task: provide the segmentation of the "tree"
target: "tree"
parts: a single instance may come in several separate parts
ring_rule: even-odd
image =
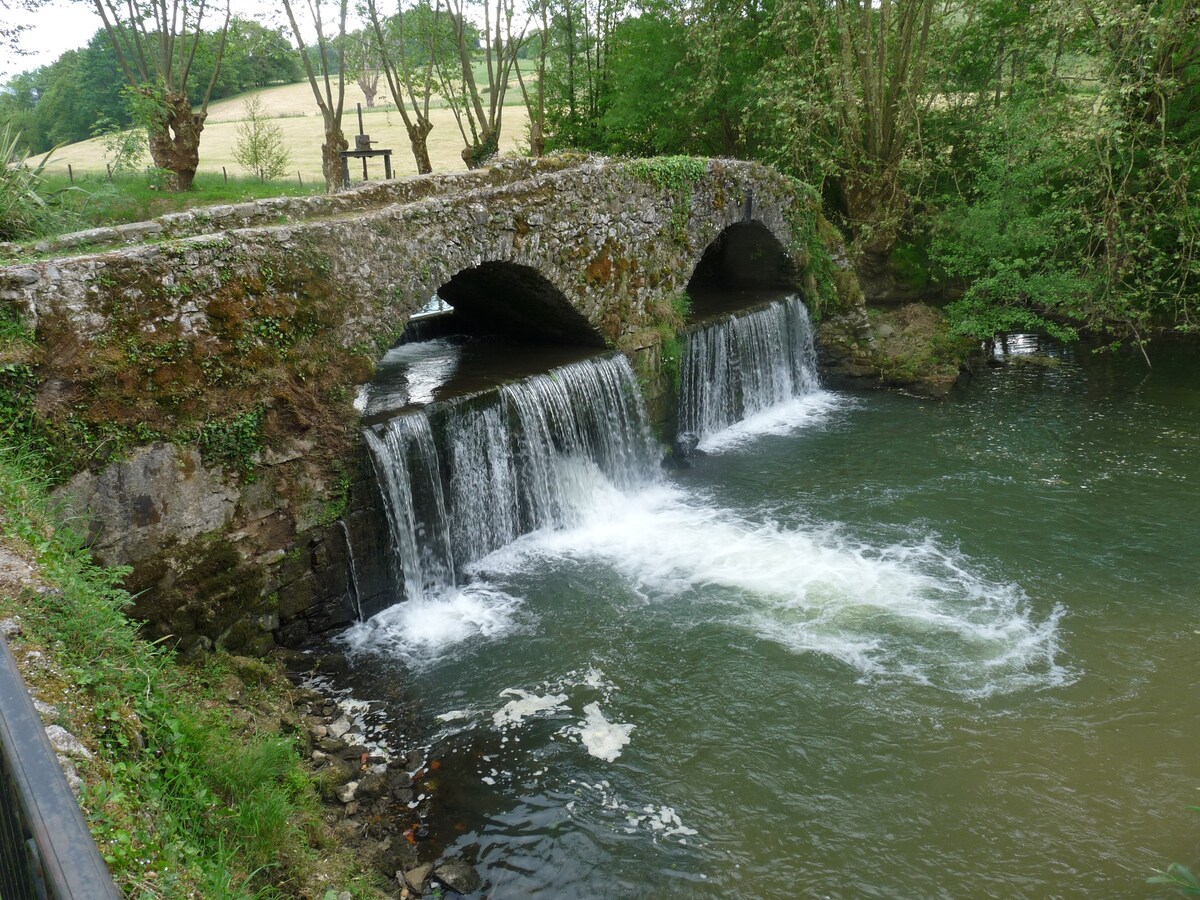
[[[235,161],[244,168],[253,173],[263,182],[279,177],[286,173],[291,161],[282,130],[265,112],[260,96],[250,96],[244,102],[244,118],[238,127],[238,137],[234,150]]]
[[[308,20],[316,36],[316,45],[311,54],[304,38],[304,33],[297,19],[293,0],[282,0],[294,39],[298,46],[306,76],[323,119],[325,140],[322,146],[322,168],[328,193],[335,191],[342,184],[342,163],[340,154],[349,147],[342,128],[345,93],[345,49],[348,0],[339,0],[334,8],[337,19],[337,31],[331,38],[326,32],[322,2],[312,0],[307,4]],[[318,75],[314,67],[314,55],[322,72]]]
[[[433,171],[428,149],[428,136],[433,126],[429,114],[433,84],[432,74],[434,62],[433,48],[439,43],[438,27],[442,19],[440,6],[435,10],[423,3],[407,11],[399,4],[394,15],[385,19],[380,16],[375,0],[367,0],[366,7],[371,28],[375,56],[384,73],[390,94],[406,128],[418,174],[425,174]]]
[[[1084,329],[1144,348],[1146,336],[1164,327],[1188,332],[1198,328],[1196,299],[1200,284],[1200,99],[1200,11],[1184,0],[1114,0],[1101,4],[1086,0],[1047,0],[1015,18],[1000,4],[981,3],[971,28],[960,32],[965,50],[950,77],[961,99],[925,129],[934,184],[924,197],[927,211],[920,223],[932,231],[934,261],[967,284],[963,299],[947,308],[960,332],[985,337],[1013,328]]]
[[[780,49],[766,73],[763,109],[771,117],[776,150],[772,155],[789,169],[803,171],[812,182],[825,184],[837,213],[851,235],[862,266],[870,273],[885,266],[909,202],[901,171],[916,143],[922,119],[934,99],[926,91],[926,78],[934,45],[934,22],[954,21],[960,13],[953,0],[780,0],[769,28]],[[954,49],[938,46],[948,54]]]
[[[190,190],[198,164],[200,136],[207,116],[207,106],[219,73],[230,16],[227,0],[223,22],[220,28],[213,72],[197,109],[189,98],[188,90],[208,8],[205,0],[192,5],[185,0],[130,0],[123,6],[112,0],[91,0],[101,18],[124,78],[141,98],[140,109],[145,118],[151,156],[158,167],[171,172],[170,185],[175,190]]]
[[[446,0],[454,41],[454,54],[449,57],[437,55],[435,61],[441,90],[455,117],[465,144],[461,157],[470,169],[484,164],[498,152],[503,119],[504,102],[518,51],[523,42],[527,24],[517,26],[514,0],[482,0],[480,5],[484,20],[482,62],[486,85],[481,89],[475,74],[476,45],[472,43],[473,29],[468,26],[466,0]]]
[[[547,104],[546,99],[546,80],[549,45],[550,0],[534,0],[531,6],[531,13],[536,16],[541,27],[521,42],[516,52],[517,61],[514,66],[523,100],[527,109],[531,157],[542,157],[546,146]],[[529,85],[520,62],[531,59],[531,52],[537,54],[533,77]]]
[[[296,53],[281,32],[253,21],[234,16],[230,21],[226,36],[224,53],[220,61],[220,69],[212,94],[212,100],[232,96],[275,83],[289,83],[299,79],[301,70]],[[210,35],[205,35],[199,46],[193,68],[195,73],[191,95],[195,103],[199,101],[197,94],[201,85],[206,84],[215,68],[217,44]]]
[[[368,109],[374,107],[381,76],[381,63],[376,36],[371,28],[361,32],[349,35],[347,39],[347,66],[351,73],[356,73],[355,80],[362,92]]]

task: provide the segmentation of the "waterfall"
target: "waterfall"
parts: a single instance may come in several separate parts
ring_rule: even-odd
[[[385,501],[392,554],[391,564],[396,592],[402,599],[415,599],[455,585],[465,566],[531,531],[572,524],[600,478],[622,489],[652,480],[657,470],[657,454],[632,369],[624,356],[609,356],[576,363],[502,387],[499,391],[431,405],[363,430]]]
[[[745,315],[735,315],[691,332],[685,345],[681,367],[679,432],[694,434],[700,441],[751,415],[819,389],[811,325],[806,308],[799,297],[794,295]]]
[[[360,620],[363,618],[362,598],[357,566],[348,525],[343,518],[339,518],[337,522],[341,529],[345,543],[347,555],[349,574],[349,586],[353,602]]]

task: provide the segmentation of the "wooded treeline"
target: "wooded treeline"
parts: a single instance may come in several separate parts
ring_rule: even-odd
[[[1195,330],[1200,267],[1200,9],[1192,0],[706,0],[684,6],[656,2],[630,17],[595,11],[600,30],[580,45],[590,64],[575,67],[576,86],[567,104],[550,91],[549,146],[578,146],[610,153],[726,155],[764,160],[821,188],[827,211],[852,241],[869,295],[891,295],[938,286],[962,297],[949,307],[960,331],[985,336],[1008,329],[1043,328],[1065,335],[1082,326],[1136,341],[1155,329]]]
[[[475,166],[495,152],[506,102],[517,95],[528,111],[531,153],[569,148],[630,155],[685,154],[760,159],[819,187],[829,216],[847,233],[869,293],[881,296],[938,288],[960,296],[950,308],[961,331],[982,335],[1013,328],[1043,327],[1065,335],[1082,325],[1136,340],[1156,329],[1194,330],[1200,262],[1200,14],[1193,0],[652,0],[422,0],[387,9],[370,0],[361,6],[363,28],[347,30],[347,0],[327,1],[321,40],[300,41],[313,27],[295,23],[287,34],[233,18],[224,37],[224,60],[217,70],[217,29],[200,39],[186,93],[195,105],[211,81],[213,98],[307,74],[324,109],[328,146],[341,146],[339,84],[355,78],[369,95],[387,92],[403,115],[420,172],[428,169],[429,98],[449,101],[463,138],[465,162]],[[99,122],[130,120],[110,30],[46,68],[12,79],[0,97],[0,121],[9,120],[37,147],[89,135]],[[299,11],[319,15],[323,4],[313,1]]]

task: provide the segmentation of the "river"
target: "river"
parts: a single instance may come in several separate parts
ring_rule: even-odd
[[[626,454],[595,464],[579,457],[589,438],[566,448],[551,466],[564,479],[532,534],[508,520],[531,514],[528,497],[498,526],[475,533],[469,559],[434,563],[403,603],[348,631],[359,694],[389,680],[411,686],[433,735],[434,840],[479,867],[488,897],[1023,897],[1162,896],[1144,879],[1171,860],[1195,863],[1200,849],[1200,758],[1200,370],[1184,348],[1160,348],[1151,371],[1137,358],[1053,345],[1022,334],[1008,340],[1009,366],[983,371],[946,403],[887,393],[838,393],[808,383],[729,428],[714,426],[689,470],[639,469],[640,424],[624,436]],[[411,540],[437,543],[418,521]],[[563,369],[545,385],[568,393]]]

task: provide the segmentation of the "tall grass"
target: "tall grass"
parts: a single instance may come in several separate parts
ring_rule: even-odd
[[[255,178],[198,172],[190,191],[175,193],[158,189],[146,175],[118,176],[111,180],[99,174],[76,177],[74,185],[63,172],[41,176],[47,192],[59,192],[64,209],[70,213],[70,226],[77,228],[99,227],[145,220],[199,206],[240,202],[279,196],[307,196],[324,192],[324,181],[308,180],[302,183],[295,177],[263,182]]]
[[[39,237],[55,231],[64,230],[69,218],[56,202],[56,196],[45,184],[44,172],[49,153],[31,167],[25,163],[20,134],[7,123],[0,128],[0,241],[16,241]]]

